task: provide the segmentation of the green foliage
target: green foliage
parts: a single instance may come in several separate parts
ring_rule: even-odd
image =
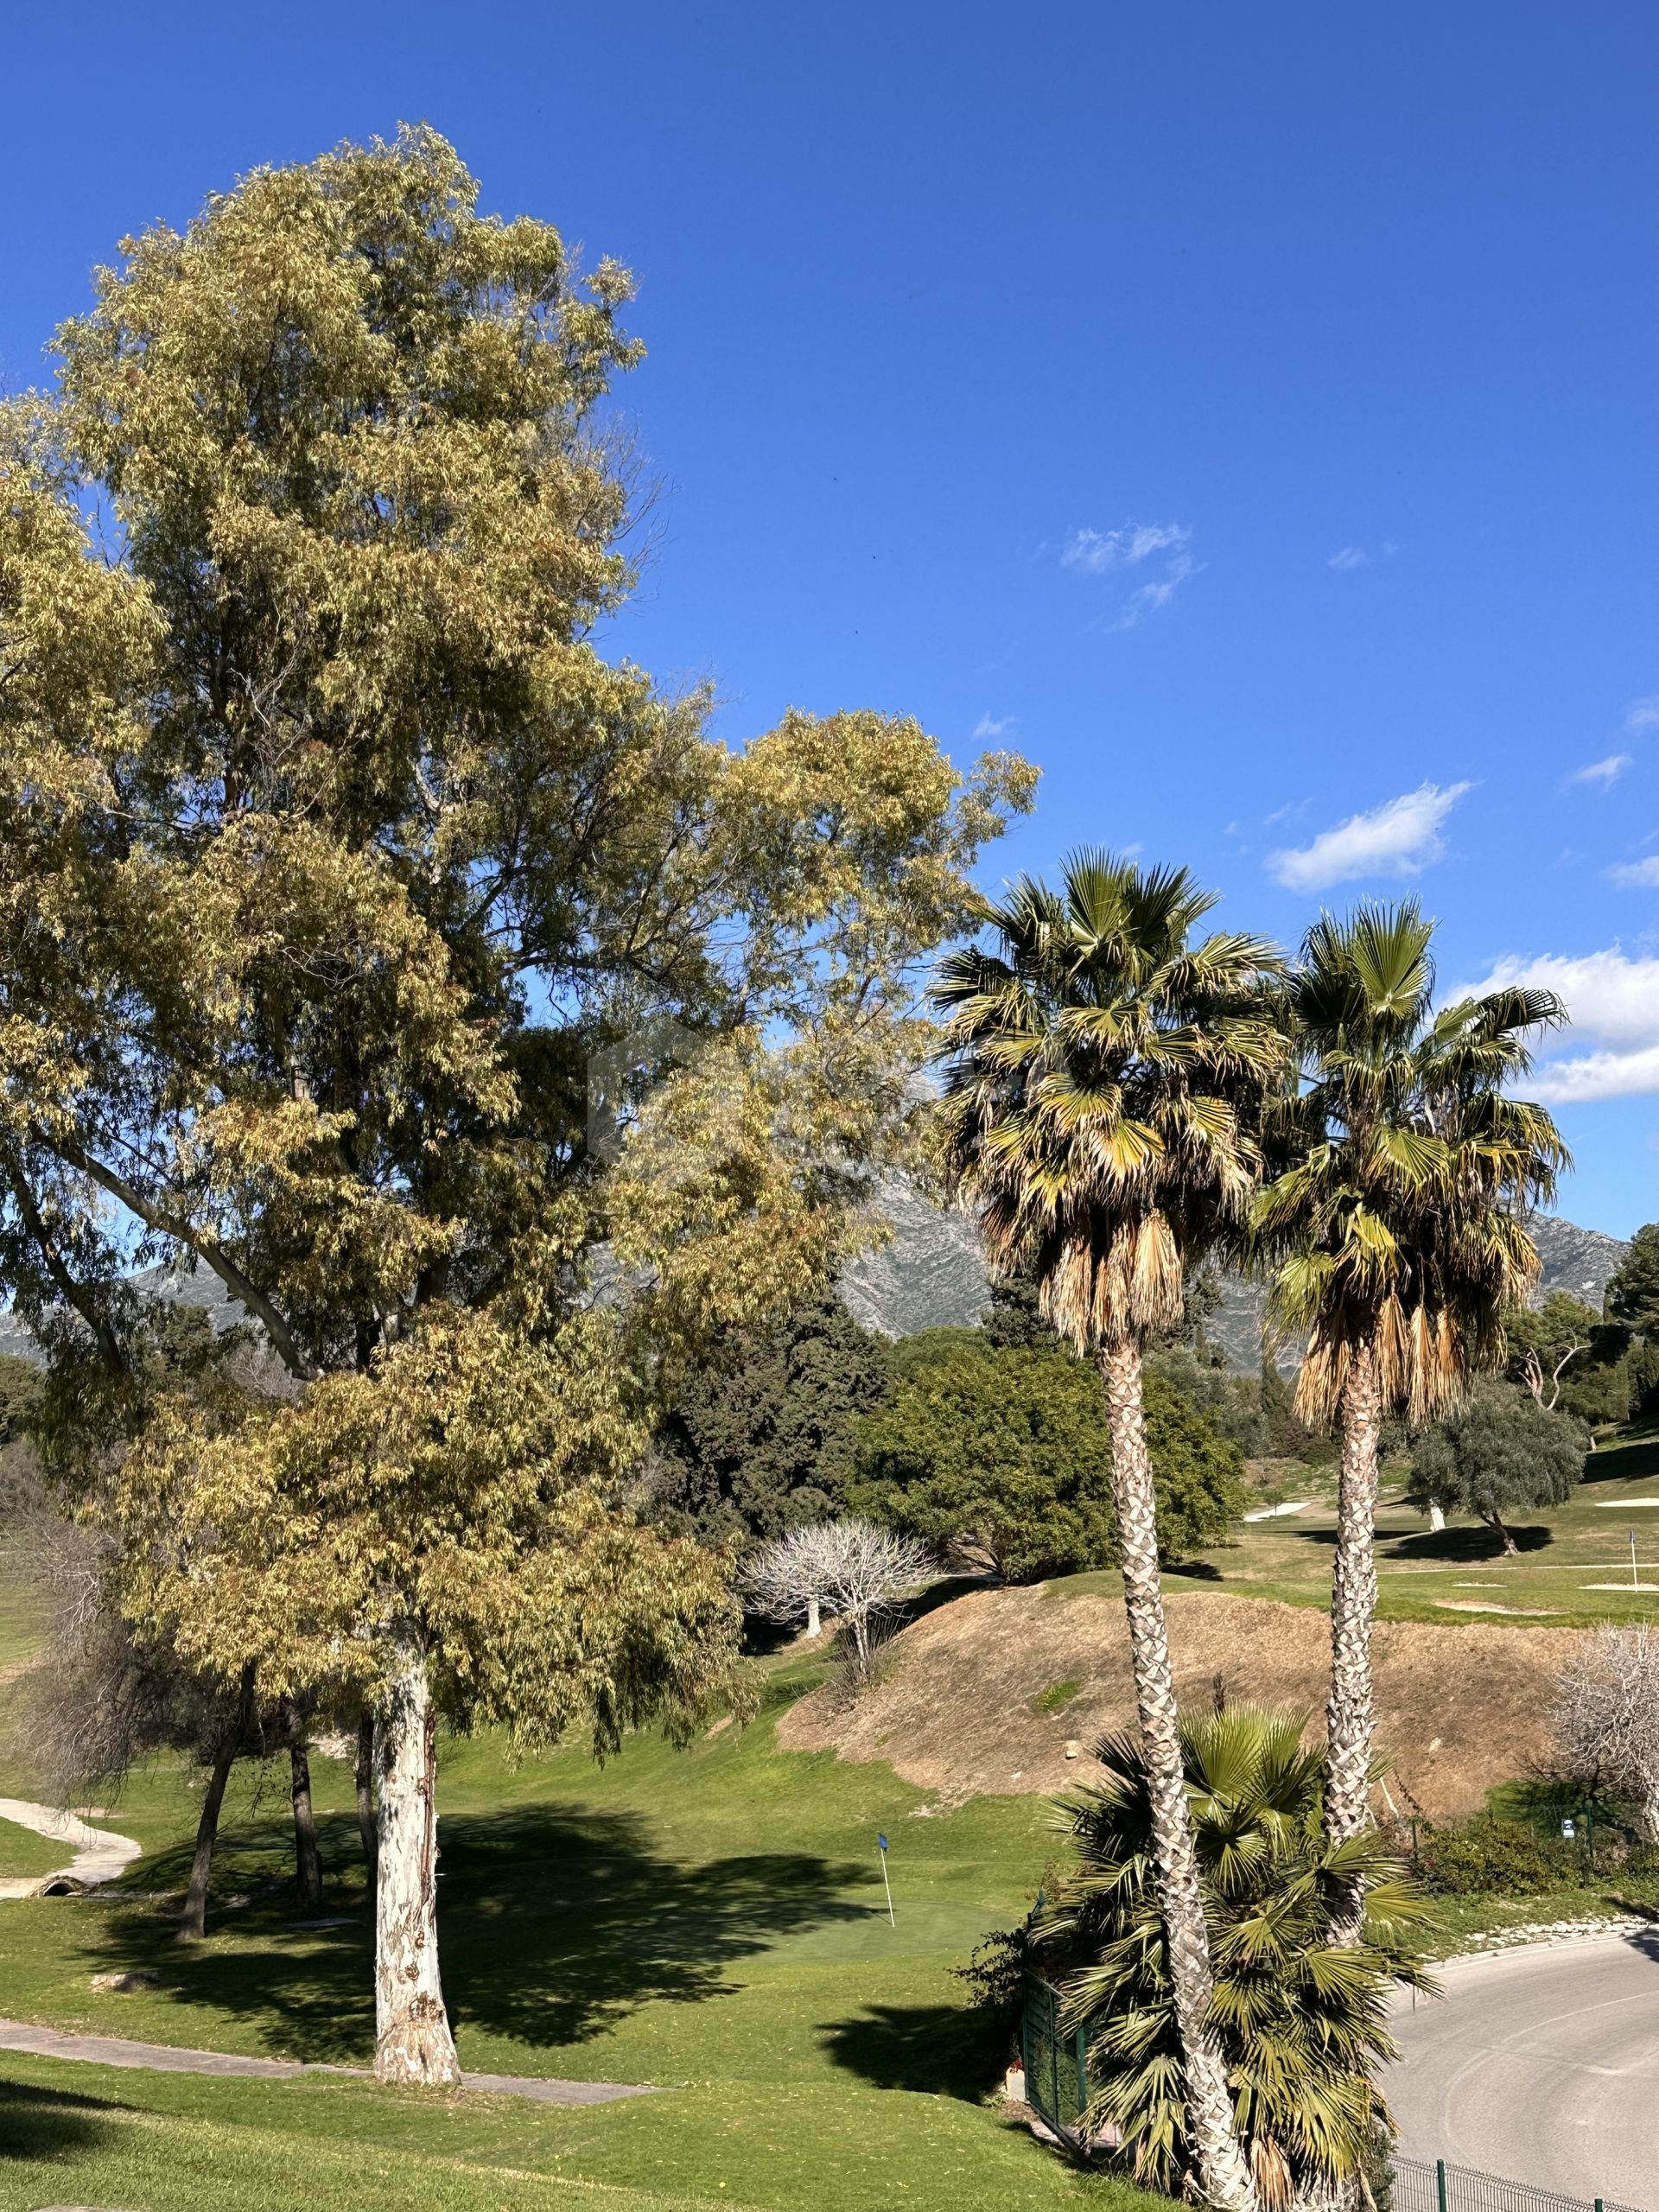
[[[711,1541],[746,1547],[836,1513],[850,1479],[855,1433],[860,1421],[888,1387],[888,1356],[884,1341],[860,1327],[835,1294],[826,1291],[693,1371],[657,1433],[651,1481],[652,1517]]]
[[[1577,1845],[1558,1836],[1548,1838],[1529,1823],[1482,1814],[1465,1823],[1432,1828],[1420,1841],[1419,1863],[1422,1878],[1429,1888],[1452,1894],[1529,1895],[1579,1885],[1585,1877]]]
[[[1332,1457],[1331,1441],[1306,1426],[1296,1414],[1292,1389],[1271,1357],[1264,1350],[1258,1387],[1261,1412],[1266,1435],[1266,1451],[1268,1456],[1295,1459],[1309,1464],[1321,1464]]]
[[[1605,1323],[1593,1309],[1567,1293],[1554,1292],[1536,1310],[1522,1307],[1506,1317],[1505,1331],[1509,1351],[1506,1371],[1510,1380],[1531,1389],[1547,1408],[1568,1413],[1594,1426],[1624,1421],[1630,1408],[1632,1389],[1629,1331],[1618,1323]]]
[[[1643,1225],[1636,1231],[1628,1249],[1607,1286],[1605,1304],[1606,1318],[1643,1337],[1659,1337],[1659,1222]]]
[[[1194,931],[1217,902],[1185,868],[1141,868],[1101,850],[1070,855],[1059,888],[1022,878],[1000,906],[983,902],[979,918],[997,940],[994,951],[976,945],[944,960],[934,996],[946,1016],[947,1076],[943,1147],[950,1174],[979,1199],[993,1262],[1039,1284],[1041,1312],[1077,1348],[1144,1344],[1185,1324],[1186,1275],[1243,1218],[1261,1161],[1250,1121],[1284,1063],[1283,1040],[1262,1000],[1261,983],[1280,963],[1265,939],[1220,931],[1195,943]]]
[[[43,1380],[42,1371],[37,1364],[11,1354],[0,1354],[0,1445],[13,1442],[25,1432],[40,1406]]]
[[[1300,1718],[1242,1706],[1182,1724],[1182,1745],[1217,1983],[1211,2013],[1234,2081],[1239,2131],[1276,2201],[1290,2202],[1294,2183],[1343,2181],[1366,2165],[1386,2117],[1373,2075],[1394,2054],[1386,2008],[1395,1987],[1427,1986],[1417,1942],[1427,1918],[1426,1904],[1373,1830],[1334,1847],[1324,1838],[1322,1751],[1303,1745]],[[1110,2121],[1122,2130],[1139,2180],[1178,2194],[1191,2164],[1164,1923],[1154,1889],[1152,1815],[1139,1740],[1126,1733],[1102,1745],[1104,1779],[1061,1801],[1079,1859],[1034,1921],[1033,1948],[1064,1993],[1062,2020],[1088,2033],[1092,2125]],[[1360,1944],[1338,1952],[1329,1946],[1331,1909],[1355,1882],[1364,1890],[1368,1911]]]
[[[1631,1351],[1628,1370],[1630,1414],[1634,1417],[1649,1420],[1659,1414],[1659,1334],[1645,1337]]]
[[[896,1347],[895,1376],[888,1398],[858,1429],[849,1502],[854,1507],[1015,1580],[1104,1565],[1116,1557],[1109,1438],[1098,1373],[1056,1342],[996,1347],[978,1332],[938,1331]],[[1169,1382],[1149,1372],[1145,1385],[1146,1420],[1158,1500],[1160,1544],[1172,1559],[1221,1537],[1243,1505],[1241,1454]]]
[[[1269,1448],[1268,1428],[1263,1416],[1261,1391],[1255,1379],[1228,1369],[1218,1355],[1211,1354],[1201,1336],[1194,1344],[1177,1344],[1148,1351],[1145,1372],[1157,1376],[1198,1410],[1223,1438],[1235,1445],[1245,1458],[1260,1457]]]
[[[1564,1503],[1580,1482],[1591,1440],[1585,1424],[1574,1417],[1540,1408],[1530,1392],[1507,1382],[1490,1381],[1479,1384],[1465,1404],[1417,1437],[1413,1445],[1410,1496],[1421,1504],[1435,1499],[1448,1514],[1468,1513],[1487,1522],[1513,1548],[1503,1522],[1515,1510]]]
[[[1549,1115],[1511,1090],[1530,1065],[1529,1034],[1565,1017],[1554,995],[1510,987],[1435,1009],[1433,925],[1410,899],[1391,907],[1364,904],[1345,920],[1325,914],[1306,934],[1285,1003],[1303,1080],[1281,1099],[1269,1133],[1281,1170],[1257,1198],[1253,1217],[1261,1259],[1274,1265],[1271,1299],[1275,1322],[1309,1338],[1298,1388],[1297,1412],[1314,1426],[1337,1420],[1355,1351],[1363,1347],[1389,1410],[1422,1423],[1457,1400],[1468,1378],[1496,1357],[1504,1313],[1522,1303],[1539,1275],[1540,1260],[1524,1227],[1522,1207],[1549,1198],[1567,1154]]]
[[[1062,1711],[1073,1701],[1083,1686],[1079,1679],[1066,1678],[1050,1685],[1032,1701],[1033,1711],[1040,1714],[1052,1714]]]

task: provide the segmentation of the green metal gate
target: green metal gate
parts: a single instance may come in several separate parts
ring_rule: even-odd
[[[1021,2053],[1027,2101],[1053,2132],[1070,2137],[1078,2132],[1089,2097],[1086,2036],[1082,2027],[1063,2034],[1059,2023],[1061,1993],[1051,1984],[1034,1976],[1027,1980],[1021,2026]]]

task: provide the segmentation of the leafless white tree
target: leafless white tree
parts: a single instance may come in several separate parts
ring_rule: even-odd
[[[1557,1680],[1554,1729],[1565,1766],[1574,1778],[1592,1787],[1607,1788],[1637,1802],[1642,1830],[1648,1840],[1659,1843],[1659,1638],[1644,1625],[1624,1629],[1609,1628],[1585,1637]]]
[[[787,1623],[804,1621],[809,1637],[819,1635],[823,1609],[837,1616],[852,1632],[858,1673],[868,1672],[872,1624],[894,1610],[899,1599],[938,1571],[926,1545],[864,1518],[852,1518],[812,1524],[791,1532],[762,1547],[740,1572],[739,1588],[752,1610],[766,1618]]]
[[[1586,1342],[1575,1339],[1546,1378],[1541,1355],[1535,1348],[1529,1350],[1522,1365],[1526,1385],[1541,1408],[1553,1411],[1557,1408],[1561,1394],[1561,1378],[1568,1363],[1589,1347]]]

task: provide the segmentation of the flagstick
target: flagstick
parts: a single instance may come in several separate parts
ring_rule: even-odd
[[[890,1883],[888,1877],[887,1851],[884,1846],[880,1850],[880,1854],[890,1921],[890,1925],[896,1927]]]

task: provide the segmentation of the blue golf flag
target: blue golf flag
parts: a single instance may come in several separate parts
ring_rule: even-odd
[[[887,1834],[878,1832],[878,1847],[885,1853],[889,1848],[888,1840]]]

